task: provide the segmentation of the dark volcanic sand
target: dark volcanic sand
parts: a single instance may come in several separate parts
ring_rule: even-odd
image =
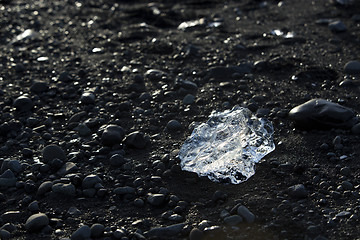
[[[228,1],[224,3],[212,0],[156,1],[150,4],[145,1],[6,1],[0,2],[0,89],[1,122],[0,153],[3,160],[18,160],[23,168],[15,173],[17,180],[16,186],[0,188],[0,225],[9,232],[14,239],[48,239],[67,238],[83,224],[90,226],[98,222],[106,227],[102,239],[115,239],[115,229],[124,229],[124,239],[151,238],[146,232],[153,228],[184,222],[185,226],[179,234],[164,236],[164,239],[187,239],[191,229],[204,220],[211,221],[210,226],[220,226],[214,239],[357,239],[360,234],[359,226],[360,211],[359,132],[343,129],[300,131],[286,115],[292,108],[313,98],[324,98],[360,112],[358,79],[344,74],[344,66],[348,61],[360,59],[360,26],[359,21],[360,5],[356,0],[352,5],[343,6],[327,0],[267,1]],[[229,185],[212,182],[193,173],[181,171],[176,152],[191,132],[188,126],[194,121],[203,122],[213,110],[223,110],[239,104],[264,115],[274,123],[276,149],[257,165],[256,174],[247,181],[238,185]],[[117,124],[125,130],[126,135],[139,130],[151,139],[145,149],[135,149],[122,143],[105,148],[101,141],[100,127],[107,124]],[[74,162],[78,168],[69,177],[55,174],[65,161],[42,164],[42,149],[49,144],[59,145],[67,155],[66,161]],[[238,203],[247,207],[256,216],[255,223],[241,223],[234,227],[227,226],[219,214],[224,210],[230,211]],[[50,191],[42,196],[37,195],[38,188],[44,181],[71,183],[76,189],[75,196],[66,196]],[[33,213],[45,213],[50,220],[40,232],[30,233],[26,231],[25,222]],[[95,197],[83,191],[82,182],[85,176],[94,174],[101,178],[103,184],[95,190]],[[257,61],[263,61],[246,74],[242,73],[232,74],[231,70],[222,69],[216,74],[207,69],[222,66],[237,66],[248,63],[252,66]],[[326,24],[316,23],[320,19],[341,20],[347,28],[345,32],[333,32]],[[109,159],[116,149],[125,151],[126,165],[112,166]],[[30,111],[20,112],[14,108],[26,108],[25,104],[13,105],[14,99],[26,93],[30,99]],[[165,199],[160,206],[152,206],[147,199],[147,194],[165,194]],[[183,218],[177,222],[160,217],[164,212],[173,210],[178,205],[176,212]],[[176,29],[181,22],[202,19],[205,23],[183,30]],[[183,128],[172,133],[164,129],[171,119],[179,120]],[[114,194],[114,188],[125,186],[135,187],[136,192],[121,196]],[[91,135],[80,136],[76,126],[88,120]],[[17,41],[12,40],[26,29],[32,29],[37,33],[29,38]],[[298,198],[288,188],[301,183],[307,192]],[[295,33],[295,37],[274,36],[271,31],[276,29]],[[165,72],[162,77],[145,74],[148,69],[157,69]],[[189,105],[182,103],[186,94],[194,94],[195,102]],[[70,116],[82,111],[86,112],[78,119],[69,124]],[[36,200],[40,208],[30,212],[27,205]],[[76,207],[81,213],[73,215],[68,212],[70,207]],[[137,197],[145,202],[140,208],[133,203]],[[80,99],[85,91],[93,92],[95,100],[90,96]],[[211,229],[206,229],[203,239],[212,238]],[[9,211],[20,211],[12,218],[7,217]],[[338,85],[345,79],[350,79],[353,84]],[[44,86],[32,86],[35,81],[44,81]],[[181,80],[193,81],[197,86],[185,84]],[[211,27],[212,22],[221,22],[220,27]],[[2,173],[8,168],[3,164]]]

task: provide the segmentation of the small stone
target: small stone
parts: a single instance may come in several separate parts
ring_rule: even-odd
[[[59,176],[64,176],[70,173],[74,173],[75,172],[79,169],[75,163],[71,162],[66,162],[66,163],[62,165],[62,167],[58,170],[57,174],[61,175]]]
[[[182,129],[182,126],[180,122],[176,120],[171,120],[167,123],[166,128],[169,131],[178,131]]]
[[[74,216],[78,216],[82,215],[82,212],[77,208],[73,206],[69,208],[67,212],[69,215]]]
[[[117,144],[121,143],[125,136],[125,132],[122,127],[121,127],[117,125],[108,125],[104,130],[101,137],[102,143],[105,145],[111,146]]]
[[[198,228],[194,228],[190,231],[189,238],[191,240],[199,240],[203,239],[204,233],[200,230]]]
[[[344,176],[349,176],[350,175],[352,171],[351,172],[351,168],[350,168],[346,166],[347,167],[344,167],[340,169],[340,173]]]
[[[250,64],[245,63],[247,64],[241,64],[238,66],[232,66],[226,67],[222,66],[212,67],[211,68],[207,70],[206,78],[209,79],[214,78],[212,79],[221,80],[226,80],[233,79],[235,78],[245,76],[243,75],[250,73],[252,70],[253,66],[254,65]]]
[[[316,128],[350,128],[359,121],[358,120],[354,111],[348,108],[332,102],[321,99],[312,99],[307,102],[296,107],[292,109],[289,113],[289,117],[296,123],[298,127],[307,129]]]
[[[163,194],[150,194],[147,198],[148,203],[152,205],[152,206],[156,206],[157,207],[162,205],[163,204],[164,204],[165,199],[165,195]]]
[[[339,32],[343,32],[347,31],[347,28],[343,22],[339,21],[335,21],[333,22],[332,22],[328,25],[330,30],[337,33]]]
[[[128,186],[124,186],[126,187],[119,187],[114,189],[114,193],[118,195],[133,194],[135,194],[135,188]]]
[[[47,192],[48,192],[52,189],[53,183],[50,181],[46,181],[42,183],[39,187],[37,193],[38,196],[42,196],[43,195]]]
[[[0,229],[0,239],[5,239],[3,240],[11,239],[11,233],[9,231],[2,229]]]
[[[76,127],[75,126],[74,130],[78,131],[79,135],[82,137],[90,136],[92,132],[91,133],[91,129],[85,124],[81,123]]]
[[[47,83],[46,82],[38,81],[33,81],[35,82],[31,85],[30,90],[30,91],[35,93],[38,94],[42,93],[47,91],[49,87]]]
[[[154,237],[161,238],[169,238],[167,239],[174,238],[177,234],[181,233],[182,230],[185,225],[184,223],[178,223],[180,224],[169,225],[171,226],[153,228],[149,230],[146,234],[147,237],[152,238],[156,238]]]
[[[176,222],[182,222],[184,219],[181,215],[177,214],[173,214],[169,216],[168,219],[168,220]]]
[[[307,192],[307,191],[304,185],[302,184],[299,184],[289,187],[289,195],[293,198],[301,199],[302,198],[306,198],[308,193]]]
[[[125,140],[125,144],[129,147],[140,149],[144,149],[146,146],[146,141],[143,133],[138,131],[134,132],[133,132],[128,135]]]
[[[191,94],[187,94],[183,99],[183,104],[188,105],[190,105],[194,103],[195,101],[195,96]]]
[[[86,116],[88,114],[84,111],[83,111],[76,113],[70,117],[70,120],[69,118],[68,123],[70,123],[79,122],[82,118]]]
[[[6,167],[12,171],[12,172],[17,173],[21,172],[22,170],[22,166],[20,162],[21,161],[15,160],[12,160],[8,161],[6,165],[8,166]],[[6,161],[4,161],[3,166],[5,162]]]
[[[241,216],[242,216],[244,220],[248,223],[253,223],[255,220],[255,215],[251,212],[244,206],[239,206],[237,210],[237,213]]]
[[[71,235],[70,239],[73,240],[86,240],[90,238],[91,236],[91,230],[89,226],[85,225],[84,225],[79,228]]]
[[[38,212],[40,210],[39,207],[38,202],[36,201],[31,202],[28,206],[28,210],[32,212]]]
[[[344,69],[345,73],[353,75],[360,75],[360,61],[350,61],[345,64]]]
[[[135,203],[133,204],[137,207],[143,207],[145,205],[144,201],[140,198],[136,198],[133,203]]]
[[[24,95],[15,99],[13,105],[18,111],[23,112],[27,112],[31,111],[34,105],[33,101],[28,97],[28,96]]]
[[[243,222],[243,218],[241,216],[237,215],[232,215],[224,218],[224,222],[225,224],[230,226],[234,226],[238,225]]]
[[[94,184],[100,183],[102,182],[101,178],[97,175],[91,174],[87,176],[83,179],[82,184],[82,188],[85,189],[92,188],[96,185]]]
[[[155,69],[151,69],[147,71],[146,71],[145,75],[144,73],[145,78],[151,81],[160,81],[165,77],[168,75],[164,72],[160,70]]]
[[[18,221],[21,217],[21,212],[19,211],[8,211],[4,213],[1,216],[1,220],[5,223],[11,223],[18,222]]]
[[[124,159],[123,155],[119,154],[116,154],[112,155],[109,161],[110,161],[110,165],[117,167],[121,166],[127,162],[125,158]]]
[[[58,159],[62,161],[66,161],[66,155],[65,153],[59,146],[55,145],[49,145],[45,147],[44,147],[42,151],[42,161],[45,163],[49,163],[51,160]]]
[[[49,220],[47,216],[45,214],[41,213],[38,213],[33,215],[28,218],[25,224],[25,228],[30,232],[34,232],[39,231],[43,228],[49,224]]]
[[[351,215],[351,213],[347,211],[343,211],[335,215],[336,218],[341,218],[350,217]]]
[[[360,123],[355,124],[351,129],[351,132],[356,135],[360,135]]]
[[[122,229],[116,229],[113,233],[113,237],[116,239],[121,239],[121,238],[126,236],[126,232]]]
[[[16,185],[17,178],[15,176],[13,172],[9,169],[7,169],[4,173],[0,175],[0,187],[12,187]]]
[[[96,223],[92,225],[90,229],[91,233],[91,237],[94,238],[99,238],[103,235],[105,227],[104,226],[104,225],[97,223]]]
[[[87,188],[89,189],[84,189],[82,192],[84,197],[90,198],[94,197],[96,193],[96,189],[92,188]]]
[[[90,92],[85,92],[81,95],[80,100],[82,104],[94,104],[95,102],[95,97],[94,93]]]
[[[353,184],[348,181],[343,181],[341,185],[342,186],[344,190],[352,190],[354,188]]]
[[[52,190],[55,194],[56,193],[67,196],[74,197],[76,194],[76,190],[74,185],[69,183],[70,184],[61,183],[57,183],[52,186]]]

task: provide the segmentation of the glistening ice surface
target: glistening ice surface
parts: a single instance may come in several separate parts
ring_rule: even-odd
[[[206,176],[213,181],[229,181],[234,184],[237,184],[245,181],[255,173],[255,163],[259,162],[264,156],[274,150],[275,146],[272,137],[273,131],[273,127],[270,121],[254,116],[249,109],[236,106],[231,110],[227,110],[223,112],[213,112],[206,123],[201,124],[194,129],[191,135],[184,143],[179,152],[179,157],[181,160],[181,169],[196,173],[200,176]]]

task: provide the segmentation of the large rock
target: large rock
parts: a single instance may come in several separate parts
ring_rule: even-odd
[[[313,99],[292,109],[289,113],[289,118],[295,121],[296,125],[301,128],[308,129],[319,128],[317,129],[336,128],[343,128],[347,129],[350,128],[359,121],[354,111],[351,109],[335,103],[322,99]]]

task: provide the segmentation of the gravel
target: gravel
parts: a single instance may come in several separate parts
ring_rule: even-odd
[[[358,157],[360,126],[357,116],[359,112],[359,79],[358,16],[359,2],[321,0],[308,4],[307,0],[291,1],[239,1],[189,0],[174,4],[168,1],[57,1],[22,1],[0,0],[1,27],[0,76],[0,211],[0,239],[234,239],[356,239],[359,235],[359,170]],[[179,150],[195,126],[204,122],[211,112],[230,109],[236,105],[247,107],[258,116],[269,119],[274,127],[275,150],[258,163],[254,177],[238,185],[212,181],[181,169]]]

